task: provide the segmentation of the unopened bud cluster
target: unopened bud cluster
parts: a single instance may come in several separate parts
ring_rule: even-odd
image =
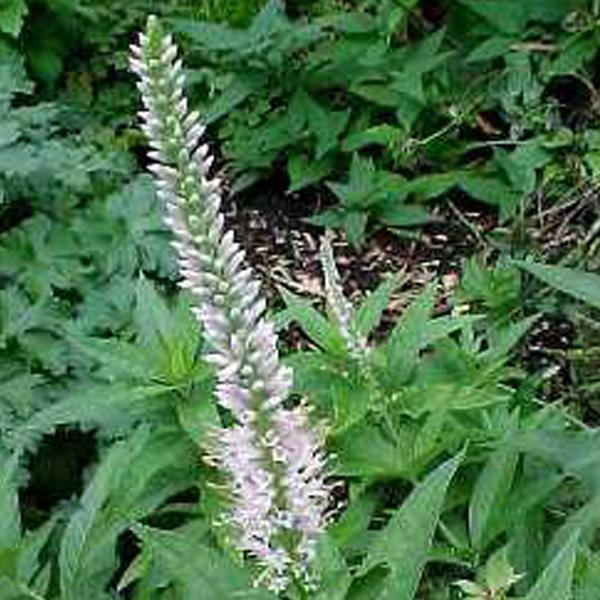
[[[368,346],[367,339],[357,330],[354,317],[354,309],[349,300],[345,297],[339,272],[336,265],[332,247],[330,231],[321,239],[320,254],[320,259],[324,277],[325,300],[329,311],[336,322],[350,354],[358,360],[364,359],[368,352]]]
[[[303,407],[287,408],[283,405],[291,387],[291,372],[280,364],[274,327],[264,316],[266,305],[251,269],[245,267],[245,254],[230,231],[225,231],[221,205],[220,181],[209,175],[212,160],[208,148],[201,140],[204,132],[198,113],[189,110],[184,90],[185,78],[176,47],[154,17],[150,17],[146,32],[139,35],[139,44],[131,46],[130,67],[137,76],[144,107],[140,113],[143,129],[151,146],[149,167],[166,210],[165,222],[174,234],[183,288],[188,289],[195,301],[194,313],[202,326],[208,349],[205,359],[215,367],[217,379],[216,400],[234,416],[235,424],[215,434],[213,458],[227,475],[230,503],[227,520],[234,532],[236,548],[260,561],[264,568],[260,579],[274,590],[284,589],[291,580],[307,574],[314,552],[315,540],[323,528],[328,491],[323,481],[323,459],[319,436],[309,428]]]

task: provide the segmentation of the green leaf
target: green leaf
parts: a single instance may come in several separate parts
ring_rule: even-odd
[[[546,557],[548,562],[557,556],[564,545],[578,532],[581,542],[591,542],[600,524],[600,494],[598,494],[576,511],[569,515],[565,522],[554,534],[547,550]]]
[[[510,443],[506,442],[492,453],[486,462],[474,485],[472,496],[469,505],[469,531],[473,547],[477,550],[482,550],[490,540],[489,535],[492,522],[501,510],[510,490],[517,465],[518,453],[510,447]],[[512,430],[516,425],[515,420],[519,417],[515,415],[510,429],[505,436],[510,437]]]
[[[388,148],[392,148],[396,146],[404,139],[405,135],[401,129],[388,124],[373,126],[361,131],[355,132],[348,135],[343,141],[342,148],[343,152],[352,152],[371,145],[383,146]]]
[[[192,485],[195,475],[193,448],[179,428],[153,429],[142,427],[132,433],[125,441],[114,444],[100,463],[92,479],[83,493],[79,507],[72,515],[64,531],[59,552],[60,584],[64,600],[79,600],[83,598],[94,598],[106,587],[117,564],[116,543],[123,531],[161,506],[171,497]]]
[[[282,288],[280,291],[286,304],[290,317],[299,324],[312,341],[331,354],[339,356],[345,356],[346,354],[344,342],[337,330],[337,328],[311,306],[310,302]]]
[[[422,293],[410,304],[389,336],[386,349],[387,369],[391,377],[400,381],[404,380],[410,373],[416,364],[419,351],[427,345],[425,341],[425,332],[430,313],[433,309],[436,295],[435,284],[428,285]]]
[[[198,600],[204,598],[213,598],[221,600],[238,600],[242,597],[251,600],[274,600],[274,596],[265,590],[253,587],[250,574],[235,564],[224,554],[207,544],[207,529],[205,523],[193,522],[178,530],[165,531],[141,525],[135,526],[135,532],[142,542],[144,552],[149,554],[153,565],[157,566],[162,578],[175,583],[177,592],[175,596],[178,600]]]
[[[415,205],[406,205],[396,201],[385,203],[382,207],[377,210],[377,217],[383,223],[392,227],[412,227],[420,225],[424,225],[430,222],[432,218],[428,210],[421,206]]]
[[[600,310],[600,276],[580,270],[557,266],[546,265],[534,262],[514,261],[518,266],[527,271],[545,283],[561,291]]]
[[[514,191],[507,185],[498,179],[469,173],[462,176],[459,181],[459,185],[463,190],[474,198],[483,202],[489,204],[499,207],[503,218],[514,215],[519,205],[521,194]]]
[[[366,336],[370,335],[379,324],[382,316],[388,305],[390,298],[393,293],[401,284],[401,277],[397,275],[393,275],[380,283],[376,289],[368,295],[356,313],[355,320],[355,326],[357,330],[361,335]]]
[[[242,49],[249,43],[249,35],[244,31],[230,28],[224,25],[210,22],[196,21],[185,19],[171,18],[168,23],[174,30],[184,34],[190,38],[196,43],[207,49],[215,51],[230,51]]]
[[[203,116],[204,121],[209,124],[219,119],[230,112],[241,104],[257,89],[265,82],[261,80],[248,78],[235,77],[227,87],[212,103],[205,112]]]
[[[334,449],[338,458],[336,468],[338,474],[353,477],[362,477],[378,479],[395,478],[411,479],[418,476],[435,457],[448,445],[455,442],[452,436],[443,437],[447,423],[445,412],[440,411],[425,418],[423,423],[407,420],[391,429],[371,423],[369,419],[362,419],[335,438]]]
[[[571,75],[580,71],[595,55],[597,51],[598,44],[595,30],[590,30],[586,28],[566,38],[556,54],[556,58],[545,66],[544,71],[545,80],[549,80],[558,75]]]
[[[2,4],[0,7],[0,31],[17,38],[22,28],[25,16],[28,12],[28,8],[25,0],[3,0]]]
[[[538,579],[533,587],[525,597],[524,600],[571,600],[572,596],[572,591],[573,573],[576,555],[578,539],[578,532],[576,532],[565,544],[546,568]]]
[[[333,540],[331,535],[324,533],[318,540],[316,550],[316,557],[314,562],[316,573],[316,578],[319,583],[317,591],[313,596],[314,600],[343,600],[345,599],[352,580],[350,573],[343,556]]]
[[[21,538],[21,521],[19,507],[18,496],[15,478],[18,466],[18,455],[15,454],[3,461],[0,458],[0,549],[13,548],[18,544]]]
[[[344,226],[346,230],[348,241],[353,248],[358,249],[361,247],[365,239],[366,229],[368,218],[368,213],[355,210],[351,210],[344,214]]]
[[[367,533],[372,517],[377,505],[377,495],[371,491],[367,491],[362,493],[356,498],[351,499],[349,505],[342,514],[329,528],[328,533],[340,548],[345,549],[351,544],[353,540],[358,539],[363,543]]]
[[[497,36],[488,38],[475,48],[466,58],[466,62],[469,63],[490,60],[505,54],[515,42],[515,38],[501,37],[495,37]]]
[[[391,572],[385,580],[377,598],[381,600],[413,600],[426,562],[434,533],[438,523],[448,486],[462,459],[462,455],[458,455],[435,469],[427,478],[416,487],[377,537],[361,569],[361,573],[366,573],[374,567],[383,564],[387,566]]]
[[[295,192],[320,181],[326,177],[331,173],[334,164],[326,158],[321,160],[312,160],[308,158],[303,154],[294,154],[289,158],[287,166],[288,174],[290,181],[290,186],[287,192]]]
[[[509,34],[517,34],[522,33],[526,25],[527,17],[525,9],[525,5],[521,3],[515,3],[510,0],[461,0],[461,3],[467,6],[473,11],[484,19],[500,33]]]
[[[450,171],[445,173],[438,173],[422,176],[412,180],[406,184],[406,192],[415,194],[418,197],[428,200],[436,197],[448,191],[460,182],[463,175],[462,172],[454,172]]]
[[[327,153],[338,145],[338,139],[345,129],[348,123],[351,111],[348,109],[341,111],[332,111],[328,110],[315,101],[310,95],[303,90],[299,90],[295,95],[291,102],[295,110],[303,112],[305,115],[309,130],[316,138],[315,158],[318,160],[324,157]]]

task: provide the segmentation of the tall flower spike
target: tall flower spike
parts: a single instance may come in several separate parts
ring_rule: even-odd
[[[351,355],[358,359],[364,358],[368,350],[367,341],[356,329],[354,322],[354,314],[353,307],[344,294],[339,273],[336,266],[331,240],[332,234],[328,230],[321,240],[320,253],[320,258],[324,276],[325,295],[327,306],[332,316],[336,320],[341,334]]]
[[[216,397],[221,406],[231,412],[236,424],[215,435],[214,458],[228,476],[231,501],[227,519],[234,531],[237,549],[252,556],[265,567],[259,580],[275,590],[284,589],[291,581],[306,576],[314,553],[315,540],[323,528],[328,491],[323,479],[323,457],[318,436],[309,427],[303,407],[288,409],[283,406],[291,385],[291,372],[280,364],[274,327],[264,316],[266,305],[251,269],[244,267],[245,255],[230,231],[225,231],[221,205],[220,182],[209,175],[212,159],[206,145],[200,142],[204,132],[198,113],[189,110],[184,90],[185,79],[176,47],[154,17],[149,17],[146,33],[139,35],[139,45],[131,45],[130,68],[137,76],[144,107],[140,114],[150,147],[151,172],[166,212],[165,222],[174,234],[183,288],[188,289],[195,300],[194,313],[203,328],[209,351],[204,358],[216,368],[217,382]]]

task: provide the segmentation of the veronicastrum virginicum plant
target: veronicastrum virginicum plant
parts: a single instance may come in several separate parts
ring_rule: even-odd
[[[230,505],[226,520],[232,531],[233,546],[256,559],[264,568],[259,580],[274,590],[283,590],[293,581],[308,581],[317,538],[323,528],[328,489],[323,480],[324,458],[320,448],[319,435],[309,428],[304,407],[285,408],[283,404],[289,394],[292,372],[280,364],[274,327],[264,316],[266,304],[250,268],[244,268],[245,253],[234,240],[232,232],[224,230],[219,179],[210,178],[209,171],[213,160],[201,139],[204,131],[197,112],[190,111],[184,92],[185,81],[176,47],[154,17],[149,17],[147,31],[139,36],[139,44],[131,47],[131,68],[140,79],[138,83],[145,109],[141,113],[143,128],[151,146],[149,167],[166,210],[165,222],[173,230],[183,287],[192,294],[195,304],[194,313],[202,327],[209,350],[204,358],[215,367],[217,378],[216,396],[220,405],[232,415],[235,425],[215,432],[211,458],[227,475]]]

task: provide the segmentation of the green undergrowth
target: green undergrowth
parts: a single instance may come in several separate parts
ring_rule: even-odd
[[[295,372],[294,392],[311,406],[315,425],[326,429],[334,494],[332,522],[319,544],[315,590],[290,590],[291,598],[429,600],[597,600],[600,596],[599,520],[600,294],[597,199],[593,196],[600,163],[597,103],[598,4],[584,1],[324,2],[255,2],[148,2],[9,0],[0,5],[0,600],[181,600],[274,597],[253,585],[254,568],[232,551],[214,521],[221,506],[214,470],[202,461],[209,431],[224,418],[214,407],[213,374],[201,359],[203,339],[189,311],[189,297],[176,291],[176,264],[149,176],[143,174],[145,149],[134,117],[139,104],[126,66],[127,46],[149,12],[157,11],[183,45],[193,99],[204,112],[236,191],[283,180],[293,198],[322,197],[326,208],[310,218],[314,225],[342,228],[357,249],[379,228],[418,235],[445,205],[476,207],[493,220],[491,231],[477,231],[481,252],[464,259],[457,290],[447,298],[434,280],[415,296],[394,272],[363,296],[355,315],[357,331],[376,340],[365,365],[348,354],[336,325],[310,299],[285,292],[273,313],[283,338],[290,324],[304,330],[304,349],[284,353]],[[556,249],[538,217],[547,211],[564,219],[571,239]],[[385,331],[380,325],[393,296],[408,306]],[[559,324],[569,332],[566,341],[552,343]]]

